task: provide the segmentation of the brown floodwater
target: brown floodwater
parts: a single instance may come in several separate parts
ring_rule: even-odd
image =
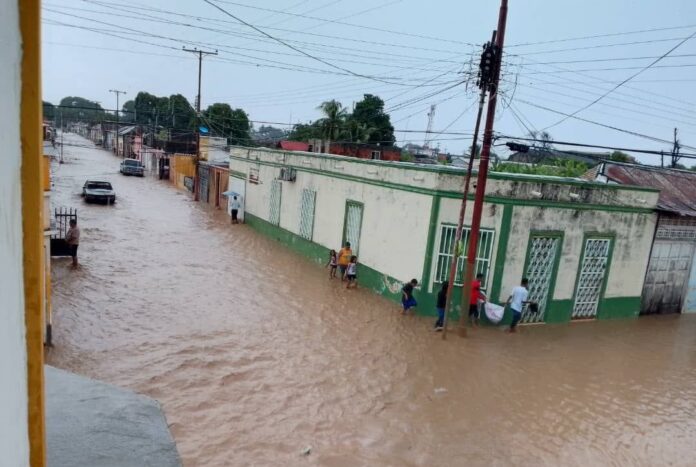
[[[70,270],[68,259],[54,259],[53,268],[54,346],[47,357],[50,364],[143,393],[161,402],[185,466],[510,466],[696,465],[696,316],[647,317],[636,320],[525,327],[515,336],[490,328],[474,330],[466,340],[452,335],[446,342],[431,331],[432,319],[401,316],[396,305],[366,290],[345,290],[322,269],[245,226],[231,226],[224,213],[206,208],[165,182],[118,175],[119,160],[104,150],[66,146],[66,163],[55,168],[54,204],[77,207],[82,228],[79,270]],[[86,178],[103,178],[113,182],[118,196],[116,206],[84,205],[78,194]],[[68,134],[66,144],[92,146],[87,140]],[[312,449],[307,457],[300,454],[309,445]]]

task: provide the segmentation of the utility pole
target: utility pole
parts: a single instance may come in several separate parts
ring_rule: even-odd
[[[118,157],[119,151],[119,139],[120,123],[119,114],[120,116],[119,98],[120,94],[128,94],[124,91],[117,90],[113,89],[110,89],[109,92],[115,93],[116,97],[116,132],[115,136],[116,140],[116,154]]]
[[[182,50],[188,52],[198,55],[198,91],[196,101],[196,167],[194,173],[194,199],[198,201],[198,162],[200,158],[200,139],[201,93],[202,62],[204,55],[218,55],[217,50],[213,51],[204,51],[196,48],[190,49],[182,46]]]
[[[462,240],[463,226],[466,210],[467,200],[472,172],[476,154],[477,144],[484,105],[487,92],[490,86],[490,81],[495,63],[495,50],[493,49],[497,32],[493,31],[492,41],[485,45],[481,60],[479,78],[478,84],[481,90],[480,95],[477,115],[467,171],[465,179],[463,194],[453,250],[452,261],[450,265],[445,313],[443,321],[443,330],[442,337],[444,341],[447,336],[447,325],[452,295],[456,278],[456,271],[459,258],[463,249]],[[467,309],[462,301],[462,306],[461,313],[466,313]],[[463,288],[468,287],[467,283],[463,283]]]
[[[465,310],[470,301],[472,280],[475,268],[482,212],[487,180],[489,159],[493,136],[493,130],[497,100],[502,56],[505,34],[508,6],[508,0],[501,0],[498,25],[496,36],[494,54],[495,65],[492,70],[491,84],[489,88],[490,94],[487,110],[482,149],[480,159],[472,219],[462,293],[462,310],[459,329],[462,337],[466,337],[466,322],[468,314]]]
[[[674,137],[673,148],[671,154],[671,167],[675,169],[678,163],[681,158],[680,153],[680,143],[677,137],[678,133],[678,129],[674,127]]]

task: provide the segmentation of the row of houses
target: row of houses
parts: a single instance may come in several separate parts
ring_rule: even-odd
[[[501,303],[523,276],[529,277],[531,297],[541,304],[539,313],[524,313],[523,322],[557,323],[578,319],[634,317],[641,314],[696,311],[696,173],[604,161],[579,179],[513,174],[491,173],[485,202],[480,245],[476,261],[477,272],[484,274],[483,286],[491,299]],[[228,148],[224,139],[201,137],[200,159],[188,153],[169,153],[146,146],[137,130],[124,145],[125,151],[143,162],[150,171],[170,180],[180,189],[190,190],[194,199],[227,211],[229,195],[237,195],[244,205],[240,217],[251,226],[279,240],[317,262],[325,262],[329,251],[350,240],[358,257],[361,283],[388,297],[398,300],[402,283],[414,277],[420,280],[421,312],[432,312],[438,287],[448,276],[465,171],[451,166],[396,163],[396,154],[377,152],[377,147],[312,141],[308,143],[280,141],[275,148]],[[460,294],[464,258],[460,258],[455,293]],[[473,199],[474,185],[467,196]]]
[[[523,323],[556,323],[574,320],[624,318],[659,312],[696,312],[696,269],[693,265],[696,240],[696,195],[696,173],[662,170],[628,164],[604,163],[584,179],[491,173],[484,204],[481,238],[476,260],[476,271],[484,275],[483,285],[491,300],[502,303],[522,277],[529,277],[531,297],[540,303],[539,313],[524,312]],[[361,284],[397,301],[402,283],[415,277],[420,281],[421,312],[433,312],[437,290],[448,275],[463,183],[464,170],[445,166],[426,166],[297,151],[232,147],[229,162],[229,190],[243,199],[243,221],[319,263],[325,262],[329,252],[349,240],[359,259],[358,273]],[[463,257],[458,266],[456,294],[461,290]],[[470,209],[464,225],[470,225]],[[473,200],[475,186],[467,196]]]

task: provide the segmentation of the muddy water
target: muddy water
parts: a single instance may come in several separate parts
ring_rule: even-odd
[[[401,318],[395,305],[362,289],[347,291],[328,279],[326,272],[244,226],[230,226],[224,214],[206,209],[162,181],[118,176],[118,159],[98,149],[71,147],[66,150],[67,163],[56,169],[55,204],[78,207],[82,230],[81,269],[71,271],[66,260],[54,261],[54,345],[48,363],[150,395],[161,402],[186,466],[301,465],[342,466],[573,465],[694,465],[696,440],[696,320],[689,316],[525,328],[513,337],[492,329],[479,329],[465,340],[453,336],[446,342],[430,331],[431,319]],[[77,193],[87,177],[112,180],[119,197],[116,206],[84,206]],[[90,143],[73,135],[65,141],[78,145]],[[306,446],[313,447],[310,456],[299,455]]]

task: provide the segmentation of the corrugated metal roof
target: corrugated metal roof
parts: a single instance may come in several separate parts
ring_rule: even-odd
[[[288,141],[284,140],[279,142],[280,149],[292,151],[308,151],[309,147],[308,143],[292,141]]]
[[[657,209],[674,213],[678,215],[696,217],[696,172],[659,168],[626,164],[606,163],[603,173],[611,181],[622,184],[655,188],[660,190]]]

